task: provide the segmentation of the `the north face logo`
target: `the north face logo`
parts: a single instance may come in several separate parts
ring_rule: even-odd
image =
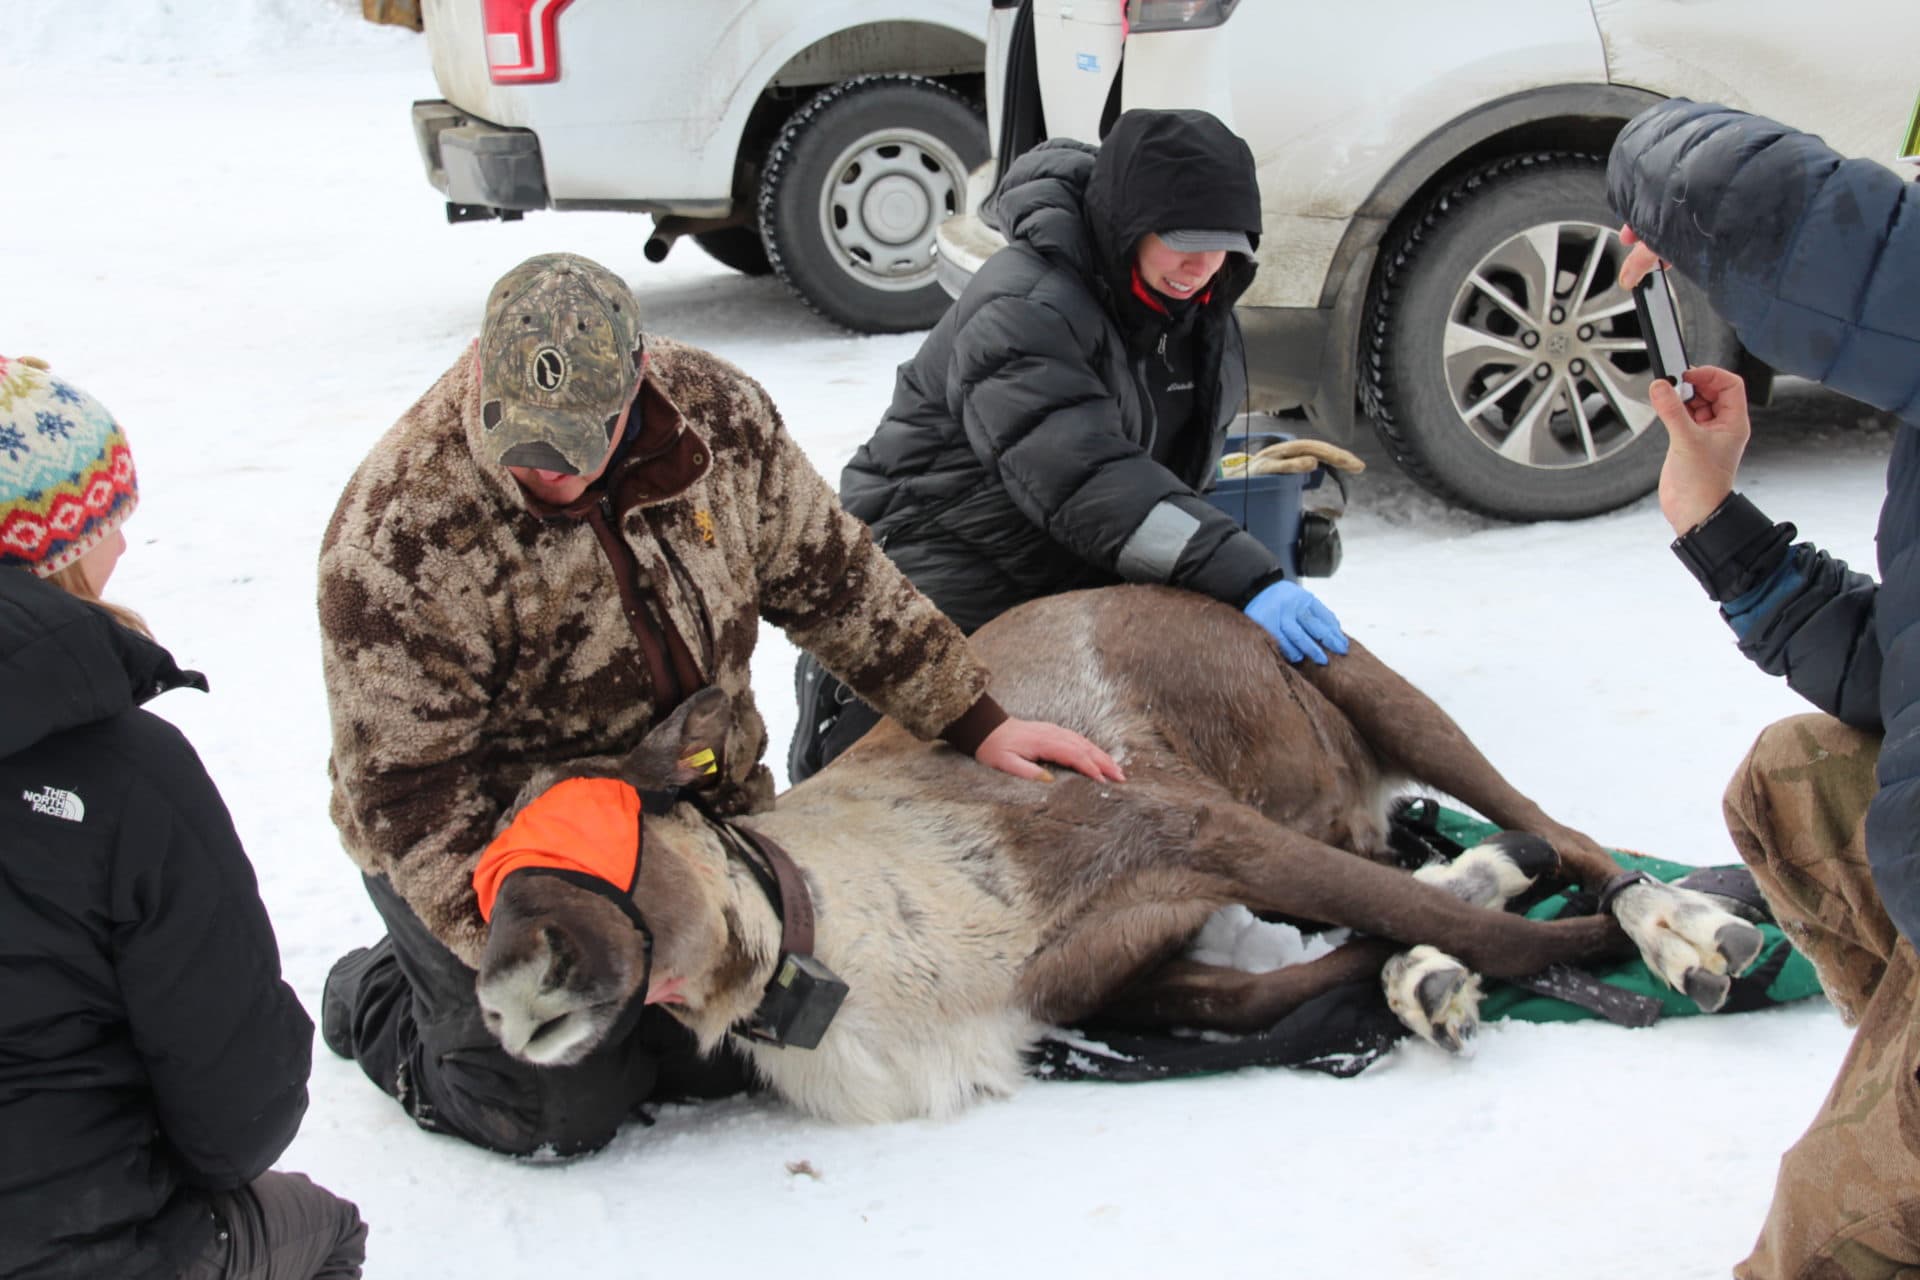
[[[86,807],[80,797],[74,793],[44,785],[40,792],[23,791],[22,796],[37,814],[56,817],[75,822],[83,821]]]

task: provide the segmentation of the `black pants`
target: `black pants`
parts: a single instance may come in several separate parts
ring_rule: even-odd
[[[353,1204],[330,1193],[300,1174],[269,1171],[244,1188],[210,1195],[209,1208],[216,1230],[204,1251],[181,1271],[182,1280],[357,1280],[361,1275],[368,1229]]]
[[[567,1156],[593,1151],[609,1142],[623,1121],[644,1101],[724,1096],[742,1090],[749,1080],[743,1059],[723,1048],[719,1057],[702,1061],[688,1031],[657,1007],[648,1007],[626,1039],[602,1045],[576,1065],[540,1068],[509,1056],[484,1025],[475,994],[476,973],[433,937],[384,877],[367,876],[364,883],[389,932],[376,946],[353,951],[336,963],[326,985],[322,1014],[322,1037],[337,1054],[355,1059],[373,1082],[399,1101],[421,1127],[508,1154],[550,1153]]]
[[[788,758],[789,784],[796,784],[813,775],[871,730],[883,717],[828,672],[811,656],[802,652],[796,666],[795,681],[798,716]]]

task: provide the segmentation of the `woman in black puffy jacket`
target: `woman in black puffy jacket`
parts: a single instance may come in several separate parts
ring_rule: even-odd
[[[1164,583],[1241,606],[1271,632],[1290,661],[1323,661],[1347,648],[1334,614],[1285,573],[1276,555],[1200,495],[1211,485],[1230,426],[1247,398],[1244,346],[1233,308],[1253,279],[1262,214],[1253,157],[1246,143],[1213,115],[1194,110],[1133,110],[1122,113],[1098,148],[1060,138],[1015,159],[984,214],[1009,240],[988,260],[897,377],[893,400],[875,433],[843,470],[839,496],[919,589],[968,633],[1025,600],[1122,581]],[[832,758],[878,719],[805,658],[797,674],[801,711],[788,771],[796,783]]]
[[[138,617],[98,599],[126,541],[120,527],[137,500],[133,463],[121,430],[100,404],[34,360],[0,358],[0,1277],[10,1280],[359,1276],[366,1230],[354,1207],[298,1175],[267,1171],[295,1135],[306,1107],[313,1025],[280,975],[278,949],[249,864],[218,792],[186,738],[140,706],[168,689],[207,687],[148,636]]]

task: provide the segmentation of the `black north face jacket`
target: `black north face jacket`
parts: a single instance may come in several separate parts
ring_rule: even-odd
[[[969,633],[1025,599],[1121,581],[1171,583],[1240,605],[1281,571],[1275,556],[1196,493],[1210,486],[1228,427],[1246,396],[1244,354],[1232,306],[1253,279],[1253,263],[1231,254],[1193,314],[1158,317],[1136,301],[1131,284],[1134,247],[1147,232],[1193,228],[1241,230],[1257,242],[1261,213],[1252,157],[1245,143],[1204,112],[1129,111],[1120,117],[1099,151],[1062,139],[1041,145],[1014,162],[987,211],[1010,243],[989,259],[898,375],[893,401],[877,431],[844,469],[839,496],[919,588]],[[1159,422],[1152,377],[1166,360],[1166,343],[1185,343],[1194,394],[1184,422]]]
[[[1909,941],[1920,944],[1920,188],[1871,160],[1844,158],[1814,136],[1745,112],[1675,99],[1637,116],[1618,137],[1608,165],[1609,196],[1616,211],[1663,257],[1703,289],[1749,350],[1779,371],[1813,379],[1899,417],[1877,532],[1879,583],[1807,544],[1791,545],[1793,526],[1776,525],[1737,494],[1676,548],[1719,600],[1747,655],[1827,713],[1885,735],[1865,834],[1873,875],[1890,917]]]
[[[306,1107],[312,1024],[281,977],[278,952],[253,874],[218,792],[182,734],[138,705],[171,687],[205,685],[155,644],[24,569],[0,568],[0,1278],[171,1276],[208,1241],[214,1225],[197,1190],[238,1188],[265,1171],[291,1141]]]

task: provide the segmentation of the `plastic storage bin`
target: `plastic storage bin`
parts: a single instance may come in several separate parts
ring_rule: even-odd
[[[1327,515],[1303,512],[1303,494],[1333,482],[1324,466],[1310,472],[1221,478],[1205,497],[1275,554],[1289,577],[1328,576],[1338,567],[1340,552],[1338,529]],[[1228,436],[1225,453],[1254,453],[1270,444],[1292,438],[1288,433],[1264,432]]]

